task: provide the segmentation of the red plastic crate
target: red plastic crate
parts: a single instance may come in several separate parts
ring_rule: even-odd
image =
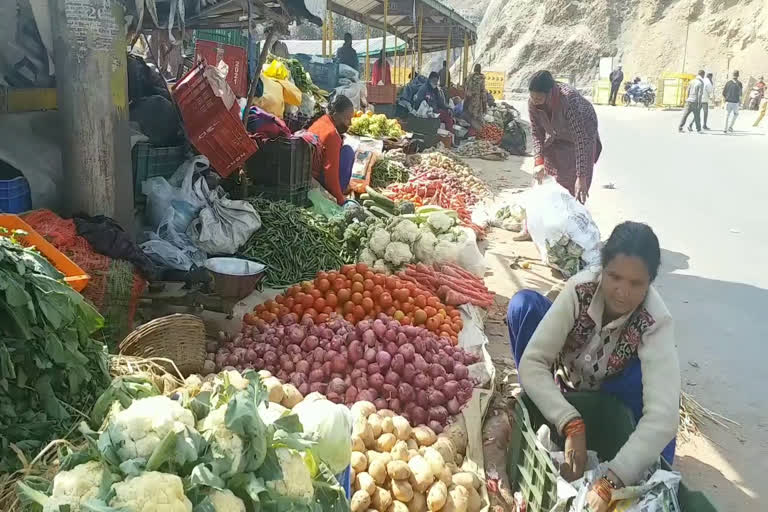
[[[195,60],[211,62],[215,65],[222,60],[228,65],[229,69],[226,80],[237,97],[245,97],[247,93],[247,54],[245,49],[240,47],[213,41],[202,40],[197,39],[195,49]]]
[[[373,104],[394,104],[396,101],[396,97],[397,85],[376,85],[368,83],[367,86],[367,102]]]
[[[173,94],[181,112],[189,139],[201,154],[208,158],[213,168],[223,177],[227,177],[235,170],[243,167],[245,161],[258,150],[257,144],[248,135],[239,116],[239,106],[236,101],[230,110],[227,110],[222,99],[216,95],[203,74],[207,65],[204,61],[199,63],[176,84]]]

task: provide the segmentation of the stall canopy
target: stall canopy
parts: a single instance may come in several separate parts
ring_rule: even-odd
[[[472,46],[477,40],[476,27],[453,10],[445,6],[436,0],[367,0],[328,0],[328,7],[331,11],[381,30],[385,30],[403,40],[412,41],[412,47],[416,45],[419,35],[419,29],[421,24],[421,52],[444,51],[449,43],[452,48],[464,47],[466,41]]]
[[[319,56],[323,54],[322,45],[322,40],[280,40],[287,45],[290,54],[303,54]],[[387,53],[392,54],[396,52],[402,55],[406,46],[406,42],[399,39],[395,43],[394,38],[390,37],[387,42]],[[368,46],[368,53],[372,56],[378,56],[383,45],[382,38],[370,39]],[[352,46],[360,57],[366,56],[366,40],[353,40]],[[344,44],[344,40],[333,40],[333,47],[334,51],[339,48]]]

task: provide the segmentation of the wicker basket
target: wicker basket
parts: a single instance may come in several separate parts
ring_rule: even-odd
[[[186,314],[175,314],[155,319],[139,327],[127,336],[119,345],[120,354],[125,355],[148,358],[164,358],[173,361],[181,373],[185,376],[202,371],[206,355],[205,345],[206,341],[203,321],[197,316]]]

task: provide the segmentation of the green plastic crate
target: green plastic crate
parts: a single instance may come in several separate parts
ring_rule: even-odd
[[[247,48],[248,44],[248,36],[241,29],[199,29],[195,31],[195,39],[198,40],[212,41],[218,43]]]
[[[545,450],[537,446],[536,431],[546,420],[530,399],[525,394],[517,403],[513,414],[514,422],[512,436],[507,455],[507,471],[514,490],[519,490],[528,504],[528,510],[532,512],[547,512],[556,502],[556,492],[557,470]],[[597,452],[600,460],[612,460],[634,430],[635,422],[631,411],[613,396],[594,392],[574,392],[563,395],[579,412],[586,425],[588,448]],[[681,482],[678,493],[678,500],[683,512],[717,512],[716,508],[703,493],[690,490]],[[663,460],[662,465],[666,470],[671,468]]]
[[[135,144],[132,150],[132,158],[134,193],[134,203],[136,207],[143,206],[147,198],[142,192],[142,182],[153,177],[160,177],[169,178],[186,159],[188,149],[186,145],[159,147],[154,146],[147,142],[140,142]]]

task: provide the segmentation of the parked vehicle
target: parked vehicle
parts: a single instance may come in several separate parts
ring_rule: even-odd
[[[625,82],[625,93],[623,97],[624,106],[630,106],[634,104],[643,104],[646,108],[656,103],[656,94],[655,89],[652,85],[642,83],[638,77],[632,82]]]

